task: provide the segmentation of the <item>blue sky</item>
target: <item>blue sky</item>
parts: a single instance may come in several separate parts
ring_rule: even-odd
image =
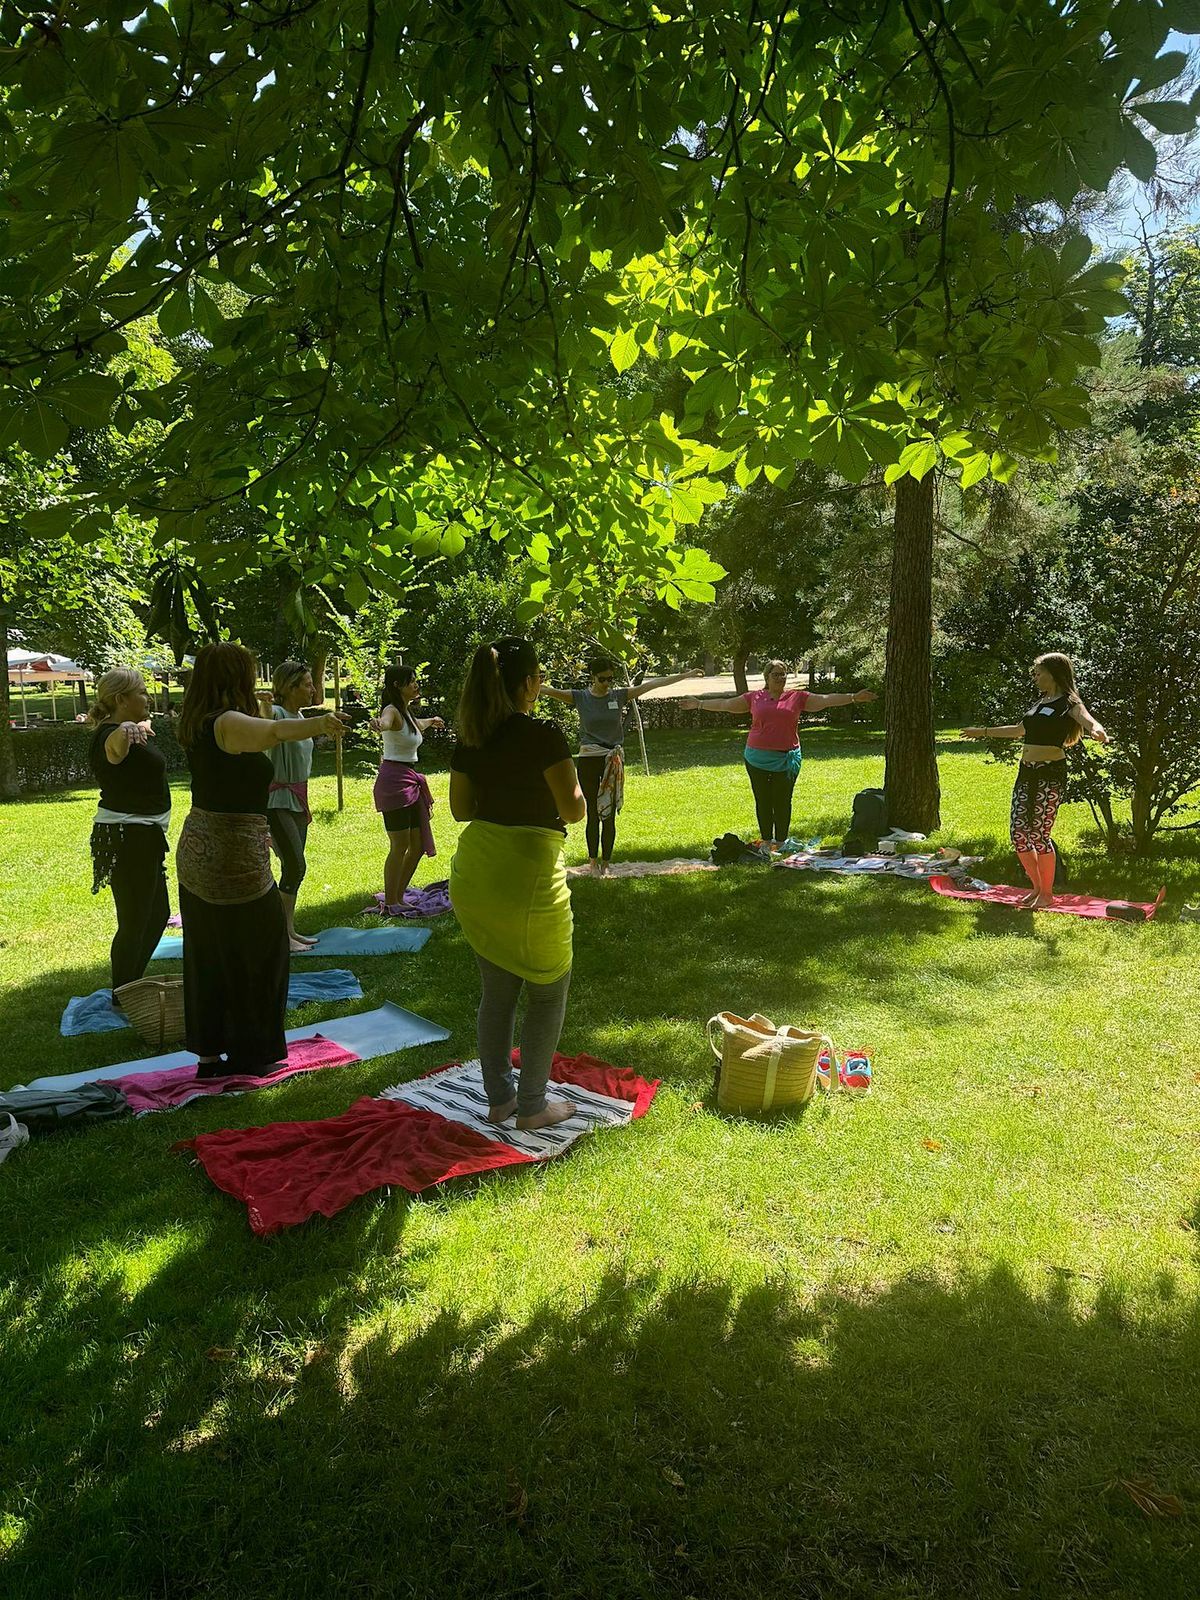
[[[1091,231],[1097,243],[1103,248],[1115,248],[1138,238],[1139,216],[1149,210],[1146,192],[1143,186],[1129,179],[1125,186],[1127,192],[1120,212],[1111,225],[1104,228],[1094,225]],[[1194,63],[1200,54],[1200,36],[1172,31],[1164,49],[1185,51]],[[1200,198],[1196,199],[1187,213],[1171,222],[1170,226],[1183,226],[1189,222],[1200,223]],[[1200,139],[1190,152],[1193,164],[1200,172]],[[1152,231],[1165,224],[1155,224],[1152,219],[1150,226]]]

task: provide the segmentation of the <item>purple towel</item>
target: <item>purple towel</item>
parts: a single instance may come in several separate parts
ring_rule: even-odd
[[[404,892],[402,908],[393,908],[389,914],[409,919],[429,918],[448,913],[451,909],[448,880],[442,880],[420,888],[409,888]],[[375,904],[364,909],[373,912],[382,912],[383,894],[375,894]]]

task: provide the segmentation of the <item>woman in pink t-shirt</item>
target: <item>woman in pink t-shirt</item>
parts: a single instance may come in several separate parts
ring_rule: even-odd
[[[680,703],[687,709],[733,713],[751,713],[752,721],[744,755],[754,798],[760,839],[767,846],[780,846],[789,838],[793,790],[803,760],[798,737],[798,722],[806,711],[817,711],[854,703],[868,703],[877,697],[872,691],[826,695],[812,694],[796,686],[789,688],[787,666],[781,661],[770,661],[765,670],[765,688],[723,700],[689,697]]]

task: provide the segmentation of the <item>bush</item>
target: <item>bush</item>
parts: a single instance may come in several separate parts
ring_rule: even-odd
[[[22,792],[37,792],[89,784],[93,782],[88,762],[88,754],[93,728],[91,723],[65,722],[32,728],[13,728],[12,737],[18,777]],[[166,717],[154,717],[153,722],[157,747],[165,758],[168,772],[186,771],[186,759],[176,737],[174,721]]]

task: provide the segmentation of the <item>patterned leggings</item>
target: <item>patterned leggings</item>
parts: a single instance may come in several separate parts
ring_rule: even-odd
[[[1065,762],[1021,763],[1014,787],[1010,819],[1010,834],[1013,845],[1017,853],[1054,854],[1051,833],[1065,791]]]

